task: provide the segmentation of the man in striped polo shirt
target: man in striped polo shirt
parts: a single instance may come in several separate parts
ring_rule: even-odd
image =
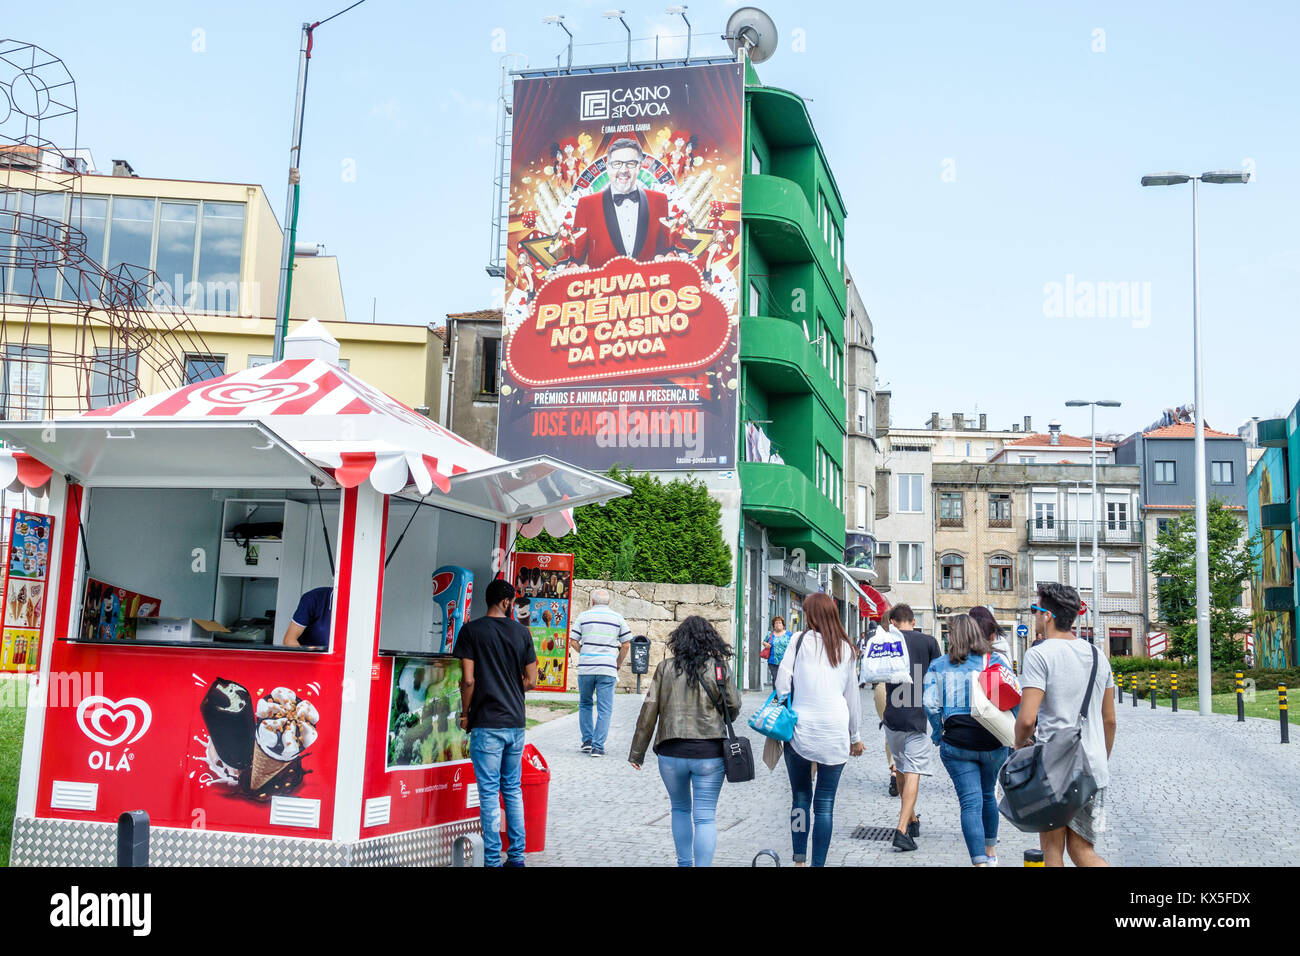
[[[609,606],[610,592],[599,587],[592,592],[592,606],[574,620],[570,635],[570,645],[578,648],[579,720],[583,752],[595,757],[603,757],[613,705],[613,697],[617,675],[628,654],[631,633],[622,615]],[[592,709],[594,695],[596,715],[593,728]]]

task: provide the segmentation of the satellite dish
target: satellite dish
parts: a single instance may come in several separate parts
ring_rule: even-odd
[[[743,7],[736,10],[727,21],[725,38],[733,53],[742,53],[754,63],[761,63],[769,59],[775,51],[779,39],[777,29],[772,19],[763,11],[754,7]]]

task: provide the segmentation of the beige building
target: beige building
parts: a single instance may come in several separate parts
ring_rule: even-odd
[[[441,338],[440,386],[430,414],[436,421],[489,451],[494,451],[496,446],[501,368],[502,312],[499,308],[447,314],[445,326],[439,330]]]
[[[5,364],[2,399],[6,418],[33,418],[96,407],[231,372],[270,362],[283,233],[263,189],[256,185],[139,177],[124,163],[115,163],[116,175],[52,175],[6,167],[0,226],[11,229],[14,211],[31,214],[72,241],[66,261],[81,253],[109,276],[141,275],[134,287],[106,280],[86,281],[86,268],[0,268],[6,301],[0,307],[0,350]],[[441,342],[427,324],[382,324],[349,321],[345,313],[338,261],[318,246],[300,244],[294,262],[290,325],[315,316],[340,343],[342,364],[363,379],[378,384],[403,403],[423,410],[435,404],[440,383]],[[131,298],[117,313],[130,315],[131,330],[115,327],[102,307],[111,287],[118,298],[129,287]]]

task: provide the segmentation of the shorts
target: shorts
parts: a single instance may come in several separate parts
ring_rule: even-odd
[[[1093,796],[1076,814],[1066,826],[1092,845],[1097,845],[1097,835],[1106,830],[1105,811],[1105,787],[1096,792]]]
[[[932,776],[935,748],[928,734],[904,730],[899,732],[885,727],[886,742],[893,757],[895,770],[901,773],[912,773]]]

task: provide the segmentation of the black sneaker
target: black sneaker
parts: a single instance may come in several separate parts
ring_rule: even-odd
[[[593,757],[605,757],[605,751],[600,748],[592,747],[589,754]]]
[[[589,742],[584,742],[581,746],[581,752],[589,755],[592,751],[592,744]]]
[[[898,797],[899,793],[896,774],[892,773],[891,772],[888,791],[891,797]]]
[[[902,852],[913,851],[917,850],[917,845],[910,835],[896,829],[892,841],[895,849]]]
[[[920,826],[919,815],[917,815],[915,819],[909,823],[907,830],[907,835],[912,838],[917,838],[920,834]]]

